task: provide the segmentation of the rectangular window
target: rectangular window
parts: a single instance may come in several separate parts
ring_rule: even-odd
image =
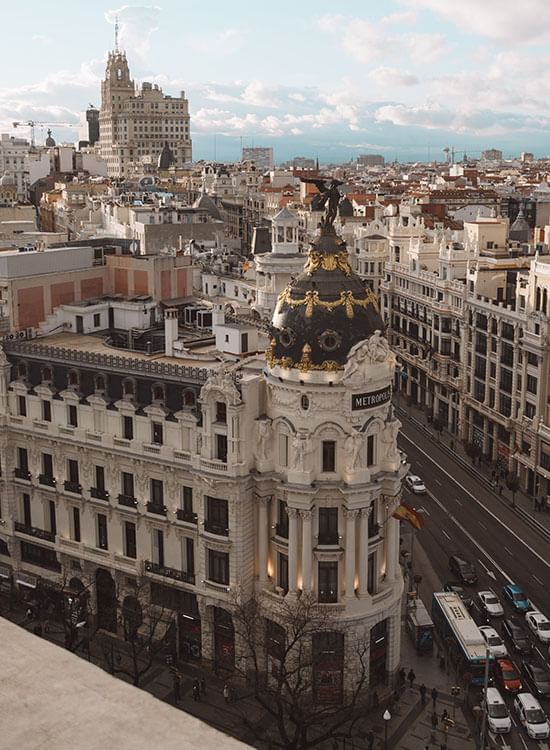
[[[100,327],[101,323],[101,317],[100,313],[95,313],[93,317],[93,324],[95,328],[96,328]]]
[[[375,465],[376,461],[375,454],[375,436],[370,434],[367,438],[367,466],[369,467]]]
[[[103,514],[97,514],[97,545],[100,549],[107,550],[108,548],[108,539],[107,520],[107,516]]]
[[[71,483],[78,484],[79,482],[79,473],[78,460],[68,459],[67,462],[67,471],[68,479]]]
[[[18,467],[22,475],[28,473],[28,454],[27,449],[19,447],[17,450],[18,458]]]
[[[126,472],[122,472],[121,476],[122,494],[130,497],[134,497],[134,477],[132,473]]]
[[[164,567],[164,540],[163,531],[159,529],[153,529],[154,549],[154,560],[159,566]]]
[[[50,500],[49,503],[49,517],[50,529],[51,533],[55,535],[57,533],[56,518],[56,511],[55,502]]]
[[[182,489],[182,508],[184,512],[189,515],[193,514],[193,487],[184,486]]]
[[[338,562],[318,562],[318,590],[319,602],[330,603],[338,602]]]
[[[100,490],[105,491],[105,471],[103,466],[95,465],[95,487]]]
[[[289,588],[288,581],[288,556],[278,552],[278,575],[277,577],[278,585],[286,594]]]
[[[192,538],[187,537],[185,541],[186,570],[188,574],[194,575],[195,571],[194,546],[194,542]]]
[[[336,468],[336,441],[322,441],[322,471],[326,473],[331,472],[335,472]]]
[[[51,406],[51,402],[47,400],[42,400],[41,404],[42,406],[42,421],[52,422]]]
[[[164,507],[163,480],[154,479],[150,479],[150,498],[152,504],[158,507]]]
[[[53,455],[44,453],[42,456],[42,471],[44,476],[49,478],[53,477]]]
[[[131,522],[125,522],[124,530],[125,534],[125,555],[130,558],[137,559],[136,531],[136,527],[135,523]]]
[[[227,436],[222,434],[216,434],[216,458],[223,462],[227,462]]]
[[[163,425],[158,422],[153,422],[151,426],[152,428],[152,443],[154,444],[163,445]]]
[[[227,536],[229,532],[228,525],[228,500],[216,498],[206,496],[206,517],[204,526],[206,531],[212,533],[220,535]]]
[[[76,427],[78,426],[78,422],[77,407],[74,405],[68,405],[68,424],[71,426]]]
[[[279,462],[281,466],[286,467],[288,466],[289,442],[289,438],[288,435],[284,434],[279,434]]]
[[[23,523],[27,526],[32,526],[32,522],[31,505],[30,495],[26,493],[22,494],[23,516]]]
[[[288,538],[289,530],[289,519],[287,511],[287,505],[285,501],[278,499],[277,504],[277,517],[276,532],[277,536],[284,538]]]
[[[227,585],[229,584],[229,554],[212,550],[208,550],[208,576],[210,580],[216,583]]]
[[[526,386],[527,390],[528,391],[533,394],[537,394],[537,378],[531,375],[527,375],[527,382]]]
[[[80,510],[76,507],[73,507],[73,537],[74,541],[80,542],[81,540]]]
[[[129,440],[133,440],[134,437],[133,418],[129,416],[123,416],[123,437]]]
[[[319,526],[318,531],[318,540],[319,544],[333,545],[338,544],[338,508],[334,507],[328,508],[320,507],[318,511]]]
[[[26,397],[22,395],[18,396],[18,412],[19,416],[25,417],[27,416],[26,403]]]
[[[524,413],[527,418],[532,419],[535,417],[536,413],[536,409],[535,405],[529,402],[526,402],[525,406]]]
[[[227,407],[225,402],[218,401],[216,404],[216,422],[227,424]]]

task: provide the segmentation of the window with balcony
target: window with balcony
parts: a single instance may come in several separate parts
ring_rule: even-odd
[[[53,472],[53,457],[51,454],[43,453],[41,460],[42,468],[42,472],[39,477],[39,483],[43,485],[54,486],[55,482]]]
[[[51,402],[47,400],[42,400],[41,402],[42,420],[47,422],[51,422],[52,420]]]
[[[277,563],[277,584],[286,594],[289,590],[288,567],[288,556],[278,552]]]
[[[149,512],[164,514],[166,513],[166,508],[164,504],[164,488],[162,480],[152,478],[150,481],[150,500],[146,507]]]
[[[322,472],[327,473],[333,473],[336,469],[336,442],[332,440],[322,441]]]
[[[227,455],[228,449],[227,436],[223,434],[216,434],[216,459],[222,462],[227,463]]]
[[[50,532],[55,535],[57,533],[56,514],[56,509],[55,502],[50,500],[48,503],[49,518]]]
[[[18,465],[15,470],[15,476],[21,479],[30,480],[30,474],[28,466],[28,452],[26,448],[17,447],[17,457]]]
[[[108,533],[107,516],[103,514],[97,514],[97,547],[104,550],[108,550]]]
[[[133,559],[137,558],[136,529],[135,523],[126,521],[124,524],[124,546],[125,556]]]
[[[338,544],[338,508],[334,507],[320,507],[318,510],[318,543],[324,545],[334,545]]]
[[[126,472],[121,472],[121,484],[122,494],[128,497],[134,498],[134,477],[132,473]]]
[[[227,407],[225,402],[219,401],[216,404],[216,422],[226,424],[227,422]]]
[[[289,520],[287,510],[287,503],[280,499],[277,499],[277,512],[276,535],[283,538],[288,539],[289,529]]]
[[[338,601],[338,564],[335,560],[334,562],[318,562],[318,601],[324,603],[334,603]]]
[[[228,511],[228,500],[206,496],[206,516],[204,524],[205,531],[222,536],[228,536],[229,532]]]
[[[123,427],[122,433],[124,438],[128,440],[133,440],[134,436],[134,424],[132,416],[123,416],[122,421],[123,419],[122,429]]]
[[[191,576],[195,574],[195,563],[194,542],[192,538],[187,537],[185,540],[185,570],[187,574]]]
[[[26,401],[26,397],[21,395],[19,395],[17,400],[18,402],[18,415],[26,418],[27,414]]]
[[[153,444],[162,445],[163,443],[163,427],[162,423],[158,422],[152,422],[151,427],[152,438],[151,439]]]
[[[76,507],[72,507],[72,529],[73,535],[72,537],[74,541],[79,542],[81,541],[81,530],[80,513],[80,509]]]
[[[207,550],[208,572],[208,579],[218,584],[229,585],[229,554],[220,552],[213,550]]]
[[[160,567],[164,567],[165,562],[164,555],[164,535],[162,530],[158,529],[153,529],[153,562],[160,566]]]
[[[536,405],[529,402],[526,402],[524,412],[525,416],[529,419],[534,419],[536,414]]]
[[[191,523],[197,523],[197,515],[193,510],[193,488],[185,485],[182,489],[182,507],[177,510],[177,516],[178,520],[185,521]]]
[[[67,420],[69,426],[78,427],[78,416],[77,409],[76,405],[70,404],[67,408]]]
[[[31,502],[30,495],[26,493],[23,493],[22,498],[23,522],[25,526],[32,526],[32,521]]]

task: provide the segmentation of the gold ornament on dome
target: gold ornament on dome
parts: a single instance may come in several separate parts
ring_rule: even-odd
[[[350,275],[352,270],[348,260],[348,255],[345,250],[338,253],[324,253],[313,250],[309,252],[308,259],[304,267],[305,274],[309,276],[319,269],[330,272],[334,271],[338,269],[346,275]]]
[[[300,299],[295,299],[291,297],[292,287],[287,287],[281,293],[278,298],[276,313],[280,313],[282,308],[285,303],[293,308],[303,306],[305,306],[305,318],[311,318],[315,307],[331,311],[343,305],[347,316],[350,319],[354,317],[354,307],[361,307],[365,309],[371,304],[378,313],[379,311],[378,301],[373,291],[369,289],[365,290],[367,295],[365,299],[356,298],[352,291],[341,291],[339,300],[327,301],[321,299],[317,290],[310,290],[306,292],[304,297]]]

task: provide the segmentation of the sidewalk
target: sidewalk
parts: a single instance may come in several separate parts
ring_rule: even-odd
[[[492,472],[497,470],[494,463],[489,463],[482,459],[479,465],[466,455],[464,447],[457,437],[451,435],[445,428],[439,436],[428,421],[426,413],[416,405],[406,406],[402,405],[395,409],[402,420],[408,420],[436,444],[440,446],[448,455],[474,475],[497,498],[512,509],[512,494],[507,488],[504,482],[504,478],[500,478],[501,486],[500,492],[495,489]],[[543,536],[550,538],[550,511],[535,511],[534,498],[520,489],[515,492],[515,503],[514,512],[525,520]]]

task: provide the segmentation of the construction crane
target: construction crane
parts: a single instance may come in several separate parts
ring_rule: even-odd
[[[35,148],[35,128],[36,126],[40,127],[51,126],[58,128],[75,128],[79,126],[74,123],[52,122],[39,122],[31,120],[25,121],[14,121],[12,124],[15,129],[21,126],[26,126],[30,128],[31,140],[31,147]]]

